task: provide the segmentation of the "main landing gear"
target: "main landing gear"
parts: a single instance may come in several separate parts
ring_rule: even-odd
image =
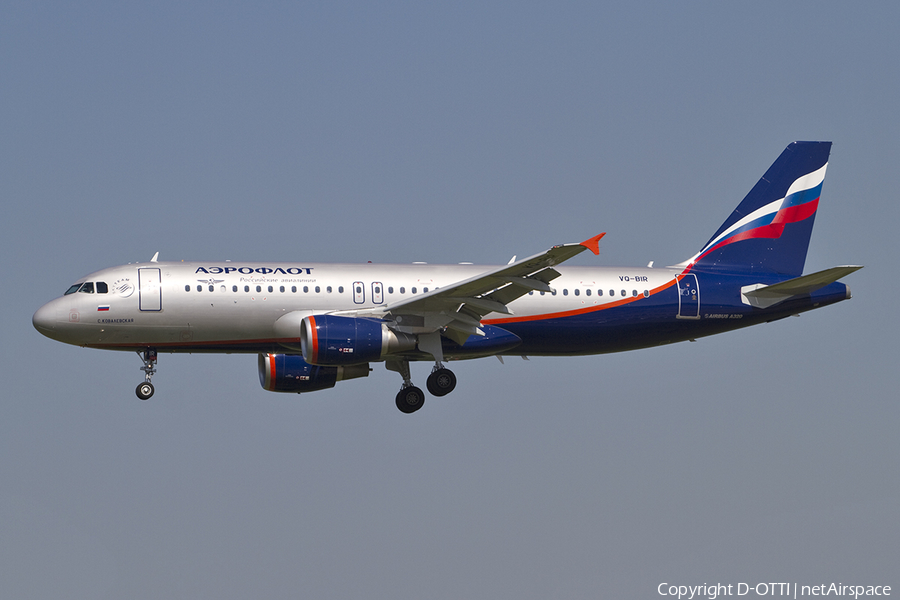
[[[455,388],[457,381],[455,374],[445,367],[436,365],[431,373],[428,377],[426,383],[426,387],[432,395],[440,397],[448,394]]]
[[[405,414],[410,414],[420,409],[424,404],[425,397],[421,389],[411,384],[401,388],[396,397],[396,404],[398,409]]]
[[[439,333],[420,335],[418,341],[418,348],[422,351],[431,354],[435,359],[435,365],[426,382],[426,388],[433,396],[440,397],[447,395],[455,388],[457,381],[455,374],[442,365],[443,357]],[[413,385],[410,374],[409,361],[405,359],[401,360],[391,360],[386,362],[387,369],[398,372],[403,378],[403,384],[396,397],[396,405],[401,412],[408,414],[417,411],[424,405],[425,397],[421,389]]]
[[[412,383],[409,374],[409,361],[389,361],[387,368],[400,372],[404,379],[404,382],[396,397],[396,405],[401,412],[409,414],[418,410],[424,405],[425,397],[423,391]],[[433,396],[440,397],[449,394],[456,386],[456,377],[453,372],[442,366],[436,367],[426,380],[426,387]]]
[[[143,353],[138,352],[139,358],[140,356],[144,365],[139,369],[145,372],[145,382],[140,383],[136,389],[136,394],[139,399],[146,400],[152,396],[155,390],[151,381],[152,375],[156,373],[157,351],[153,348],[147,348]]]

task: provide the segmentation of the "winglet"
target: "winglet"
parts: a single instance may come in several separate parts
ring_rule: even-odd
[[[605,232],[588,239],[584,241],[579,244],[592,251],[595,255],[599,255],[599,240],[607,234]]]

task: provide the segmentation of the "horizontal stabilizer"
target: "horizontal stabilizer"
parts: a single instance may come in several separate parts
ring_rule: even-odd
[[[839,266],[771,285],[757,284],[741,287],[742,301],[746,304],[760,308],[766,308],[794,296],[811,293],[836,281],[841,278],[862,268],[862,266]]]

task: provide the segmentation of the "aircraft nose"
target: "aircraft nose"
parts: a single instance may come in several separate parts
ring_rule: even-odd
[[[46,336],[51,337],[56,328],[56,310],[48,304],[45,304],[34,313],[33,318],[33,325],[37,331]]]

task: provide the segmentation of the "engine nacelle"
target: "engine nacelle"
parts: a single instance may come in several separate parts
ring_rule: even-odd
[[[313,315],[304,318],[301,322],[300,332],[302,353],[305,360],[312,365],[330,366],[351,365],[381,360],[387,354],[416,349],[416,336],[391,331],[381,320],[330,315]]]
[[[259,354],[258,366],[260,382],[263,388],[268,391],[297,393],[310,392],[333,387],[337,381],[361,377],[367,377],[370,370],[367,364],[332,367],[326,367],[308,364],[301,356],[280,354]]]

